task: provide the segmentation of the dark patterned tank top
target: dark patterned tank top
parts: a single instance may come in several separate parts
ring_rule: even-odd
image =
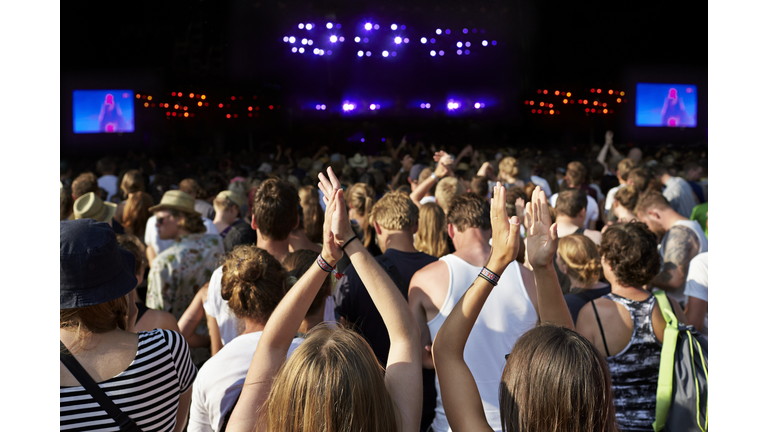
[[[652,294],[644,301],[635,301],[610,293],[604,296],[623,305],[629,312],[633,321],[633,333],[629,344],[620,352],[606,358],[611,375],[617,421],[622,431],[653,431],[652,424],[655,419],[656,394],[662,344],[654,335],[651,316],[656,299]]]

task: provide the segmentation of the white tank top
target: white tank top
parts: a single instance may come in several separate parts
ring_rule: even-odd
[[[536,326],[537,314],[525,288],[518,263],[512,262],[501,276],[499,284],[494,288],[486,301],[470,334],[464,352],[464,358],[476,382],[482,401],[488,423],[496,431],[501,431],[498,391],[507,355],[521,335]],[[447,255],[439,259],[447,264],[449,275],[449,283],[446,299],[437,316],[428,323],[432,341],[456,304],[476,279],[482,268],[474,266],[453,255]],[[443,406],[438,380],[436,379],[437,398],[436,415],[431,427],[436,432],[445,432],[450,430]],[[451,378],[442,376],[443,381]]]

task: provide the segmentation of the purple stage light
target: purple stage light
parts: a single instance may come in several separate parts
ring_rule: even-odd
[[[430,55],[434,57],[436,55],[436,51],[435,50],[431,50],[430,53]]]
[[[483,29],[481,29],[480,32],[481,34],[485,34],[485,30]]]
[[[420,40],[422,44],[426,44],[427,43],[427,39],[426,37],[422,37]]]
[[[426,105],[425,103],[426,109],[430,109],[431,108],[431,104],[430,103],[426,103]]]
[[[321,108],[319,104],[318,103],[315,107],[316,110],[320,110]]]
[[[364,143],[365,141],[365,139],[363,138],[361,138],[361,142]]]
[[[294,36],[290,36],[292,37],[289,37],[289,41],[291,44],[295,43],[296,39]]]
[[[464,52],[465,55],[469,55],[470,53],[470,52],[467,48]]]
[[[436,39],[435,38],[431,38],[430,41],[432,44],[436,43]]]
[[[497,41],[494,40],[490,43],[495,46],[496,44],[497,46]]]
[[[331,50],[327,50],[326,52],[325,50],[325,55],[331,55],[332,53],[332,51]]]
[[[302,47],[301,46],[298,50],[298,52],[303,54],[305,51],[306,50]]]
[[[359,43],[361,41],[360,37],[355,37],[354,41],[357,43]]]
[[[406,28],[406,26],[404,25],[402,25],[400,26],[401,30],[405,30]]]
[[[392,53],[391,51],[391,56],[394,57],[398,54],[394,51]]]
[[[384,142],[387,140],[384,138],[382,138],[381,141]]]
[[[322,110],[326,110],[326,108],[327,108],[325,104],[322,104],[321,107]]]
[[[473,33],[477,33],[477,29],[475,28],[473,28],[472,31]]]
[[[457,44],[456,44],[458,48],[461,48],[463,44],[461,43],[463,42],[457,42]]]
[[[323,50],[319,50],[318,54],[321,56],[323,56],[325,53],[325,51]]]
[[[385,51],[382,52],[382,56],[384,57],[388,57],[389,56],[389,52],[385,50]]]
[[[307,26],[305,26],[307,30],[311,30],[313,27],[313,25],[309,23],[307,24],[305,25]]]
[[[465,43],[465,47],[470,47],[471,45],[472,44],[468,41],[466,42]]]
[[[421,103],[420,106],[420,108],[425,109],[426,107],[425,103]]]
[[[437,30],[436,28],[436,34],[438,35],[442,34],[442,30],[438,28]]]
[[[449,100],[448,104],[447,105],[448,110],[454,110],[459,108],[460,106],[460,104],[459,103],[452,100]]]
[[[374,110],[376,109],[376,105],[374,104],[370,104],[369,108],[371,109],[369,110]]]
[[[461,49],[458,49],[457,52],[458,55],[462,55],[462,53],[463,53]]]
[[[487,46],[488,44],[487,40],[483,40],[482,42],[482,46]]]
[[[316,48],[313,50],[313,54],[317,55],[319,54],[319,50],[320,49]]]
[[[297,47],[292,47],[292,52],[295,53],[298,51]]]
[[[370,57],[372,55],[371,51],[367,51],[366,54],[367,57]]]
[[[468,29],[464,28],[463,31],[464,34],[467,34],[468,33]]]
[[[286,35],[283,39],[284,42],[289,42],[289,37],[287,36]]]
[[[480,107],[481,107],[479,102],[477,102],[474,104],[474,108],[476,109],[480,109]]]
[[[375,24],[373,28],[376,30],[377,30],[381,27],[377,24]]]
[[[342,107],[343,111],[347,112],[355,109],[355,105],[353,103],[345,102]]]
[[[445,51],[441,50],[437,53],[441,56],[444,56],[444,52]]]
[[[404,38],[403,41],[403,42],[407,44],[408,42],[409,44],[409,40],[408,38]]]
[[[332,29],[333,28],[333,24],[330,22],[329,21],[326,25],[327,30],[328,29]]]
[[[402,38],[398,36],[399,37],[395,37],[394,40],[395,44],[401,44],[402,42]]]
[[[309,46],[313,45],[313,40],[309,39],[307,41],[308,45],[311,45]]]
[[[334,35],[330,36],[330,42],[332,43],[336,43],[338,39],[338,37]]]
[[[398,27],[397,24],[392,24],[390,28],[394,31],[395,29],[396,31]]]
[[[305,38],[304,38],[301,40],[301,44],[304,45],[308,44],[307,43],[307,39]]]
[[[364,27],[366,31],[367,30],[371,30],[373,26],[372,25],[371,23],[366,23]]]
[[[357,52],[358,57],[363,57],[364,53],[362,50],[361,50]]]
[[[303,23],[299,23],[298,26],[299,29],[304,29],[304,25]]]
[[[338,38],[339,42],[344,42],[345,40],[346,39],[342,36]]]
[[[364,38],[363,41],[365,43],[366,43],[370,40],[368,38]]]
[[[341,24],[339,23],[337,23],[336,26],[337,29],[340,29],[341,28]]]
[[[450,29],[446,29],[445,33],[448,34],[452,33],[451,32]]]

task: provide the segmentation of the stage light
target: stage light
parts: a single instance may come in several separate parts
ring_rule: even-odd
[[[560,94],[559,90],[557,90],[553,93],[556,95],[559,95]]]
[[[544,102],[540,102],[540,106],[544,106]]]
[[[581,104],[582,102],[581,98],[580,100],[579,98],[578,103]]]
[[[171,94],[174,98],[176,96],[176,92],[172,92]],[[141,96],[138,94],[135,96],[138,98]]]
[[[409,40],[408,38],[404,38],[403,41],[403,42],[407,44],[408,42],[409,44]]]
[[[598,105],[598,101],[594,101],[593,103],[596,107]]]
[[[165,108],[168,108],[169,106],[168,102],[167,104],[166,102],[164,105]]]
[[[542,90],[541,92],[541,89],[538,89],[537,92],[539,94],[541,94]]]
[[[457,55],[461,55],[462,54],[462,50],[460,49],[457,50]]]
[[[313,27],[313,25],[308,23],[307,25],[306,23],[306,28],[307,30],[311,30]]]
[[[345,102],[342,107],[343,111],[351,111],[355,109],[356,107],[353,103]]]
[[[317,48],[316,47],[313,51],[313,54],[317,55],[319,53],[319,49]]]
[[[623,90],[621,93],[620,91],[620,96],[625,96],[623,95],[625,94]]]
[[[447,105],[448,110],[454,110],[459,108],[460,106],[461,105],[457,102],[456,101],[450,100]]]
[[[446,29],[445,32],[446,34],[450,34],[451,33],[450,29]]]
[[[345,40],[346,39],[342,36],[338,38],[339,42],[344,42]]]
[[[427,43],[427,39],[426,37],[422,37],[420,40],[422,44],[426,44]]]
[[[568,99],[564,99],[563,102],[563,103],[567,104],[568,103]]]
[[[295,53],[299,50],[298,49],[297,47],[292,47],[292,50],[290,50],[294,53]]]
[[[206,95],[202,94],[200,98],[203,100],[205,100],[206,99]]]
[[[359,38],[361,37],[355,37],[354,40],[356,43],[359,43],[361,39]]]
[[[426,107],[424,103],[421,103],[420,106],[420,108],[425,109]]]
[[[609,113],[613,114],[613,110],[609,110]]]
[[[465,43],[465,47],[470,47],[471,45],[472,44],[468,41],[466,42]]]
[[[363,57],[364,53],[364,52],[360,50],[360,51],[357,52],[358,57]]]
[[[186,111],[184,114],[184,117],[188,117],[189,115],[188,111],[187,113]]]
[[[570,101],[571,104],[574,104],[574,100],[572,98]]]
[[[613,94],[613,90],[609,90],[608,92],[609,96],[611,94]]]
[[[589,91],[591,91],[591,93],[595,93],[595,89],[593,88]]]
[[[464,28],[466,29],[463,29],[463,33],[466,34],[468,33],[468,29]]]
[[[603,111],[604,114],[607,114],[608,112],[607,108],[606,110],[605,108]]]
[[[153,103],[152,102],[151,107],[155,107],[155,103]]]
[[[321,106],[320,106],[322,110],[326,110],[326,106],[325,104],[321,104]]]
[[[395,44],[399,44],[402,43],[402,38],[400,37],[395,37],[394,40]]]
[[[551,115],[555,114],[554,113],[554,110],[550,110],[549,113]]]
[[[337,23],[336,26],[337,29],[340,29],[341,28],[341,24],[339,23]]]
[[[375,24],[373,28],[376,30],[377,30],[381,27],[377,24]]]
[[[442,34],[442,30],[438,28],[437,30],[436,28],[436,34],[438,35]]]
[[[187,111],[188,109],[187,105],[186,107],[185,105],[183,108],[184,111]]]
[[[457,44],[456,44],[458,48],[461,48],[463,46],[462,42],[457,42]]]
[[[441,50],[437,53],[441,56],[445,56],[443,55],[445,54],[443,50]]]
[[[171,115],[171,112],[166,112],[166,115],[169,116]]]
[[[431,108],[431,104],[430,103],[426,103],[426,105],[425,103],[426,109],[430,109]]]
[[[370,104],[370,107],[369,105],[370,110],[376,110],[376,105],[374,104]]]
[[[367,57],[370,57],[371,55],[371,51],[367,51],[366,54]]]
[[[295,37],[291,36],[290,38],[289,36],[289,41],[291,44],[295,43],[296,40]]]
[[[320,51],[319,49],[319,55],[322,56],[326,54],[326,51],[321,49]]]
[[[179,109],[179,105],[177,104],[175,104],[174,107],[174,109]]]
[[[176,93],[178,94],[177,95],[178,97],[182,97],[183,95],[181,91],[180,91]]]
[[[436,52],[435,50],[431,50],[430,53],[430,54],[432,57],[436,56]]]
[[[299,29],[304,29],[304,25],[303,23],[299,23],[298,26]]]
[[[303,45],[306,45],[308,42],[309,41],[305,38],[304,37],[301,41],[302,46]]]
[[[592,107],[591,112],[594,113],[595,111],[594,107],[593,109]]]
[[[252,111],[253,109],[252,105],[251,107],[250,105],[248,108],[249,111]]]
[[[539,109],[537,111],[538,114],[541,114],[542,111]]]
[[[602,106],[605,107],[607,106],[607,103],[603,103]]]
[[[338,39],[338,37],[334,35],[330,36],[330,42],[332,43],[336,43]]]
[[[176,116],[176,114],[178,113],[174,112],[170,115],[175,116]]]
[[[589,113],[590,109],[589,108],[585,108],[585,112]]]
[[[549,104],[549,107],[552,108],[553,108],[554,105],[553,104]]]
[[[283,39],[284,42],[288,42],[289,41],[289,37],[287,36],[286,35]]]
[[[198,106],[202,106],[203,104],[203,102],[202,101],[198,101]]]
[[[333,28],[333,24],[330,22],[329,21],[326,25],[327,30],[328,29],[332,29]]]
[[[404,25],[402,25],[400,26],[401,30],[405,30],[406,28],[406,26]]]
[[[189,96],[190,98],[194,98],[194,93],[190,93]]]
[[[230,114],[226,114],[226,118],[229,118],[227,119],[231,118],[231,115]]]
[[[300,53],[304,53],[305,51],[306,50],[302,47],[300,48],[299,48],[298,52]]]
[[[392,51],[391,54],[392,57],[394,57],[398,54],[394,51]]]
[[[488,45],[488,41],[487,40],[483,40],[481,44],[483,45],[481,46],[486,46]]]
[[[361,142],[364,143],[365,141],[365,139],[363,138],[361,138]]]
[[[367,37],[363,39],[364,44],[365,43],[368,43],[369,39]]]
[[[597,93],[600,94],[601,93],[601,89],[597,89]]]
[[[364,26],[365,30],[366,30],[370,31],[372,28],[373,27],[371,23],[366,23]]]
[[[571,97],[571,93],[569,92],[567,92],[566,96],[569,97]]]
[[[469,55],[470,51],[467,49],[463,51],[465,52],[464,53],[465,55]]]
[[[382,56],[384,57],[388,57],[389,56],[389,52],[385,50],[385,51],[382,52]]]
[[[536,113],[536,109],[532,109],[532,113]]]
[[[497,41],[494,40],[490,43],[494,46],[497,45]]]
[[[621,103],[622,98],[621,100],[621,98],[617,98],[617,103]]]
[[[137,99],[140,99],[141,97],[141,95],[137,93],[136,96]]]
[[[146,101],[144,104],[144,107],[148,107],[149,105],[148,101],[147,103]]]
[[[309,46],[313,45],[313,40],[309,39],[308,40],[308,45],[311,45]]]
[[[436,44],[436,40],[435,38],[431,38],[430,41],[430,43],[434,44],[435,42]]]
[[[269,105],[268,109],[269,108],[271,110],[274,108],[273,105]]]
[[[479,102],[477,102],[474,104],[474,108],[476,109],[480,109],[480,107],[481,107]]]
[[[321,109],[319,104],[318,103],[315,107],[316,110],[320,110]]]
[[[398,27],[397,24],[392,24],[391,26],[391,30],[397,30]]]
[[[548,94],[548,90],[544,89],[546,90],[543,90],[543,94],[546,94],[544,95]]]

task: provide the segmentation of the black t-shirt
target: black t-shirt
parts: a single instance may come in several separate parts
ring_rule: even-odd
[[[575,326],[580,309],[591,301],[608,294],[611,292],[611,287],[609,284],[607,287],[594,289],[575,289],[570,293],[564,296],[568,308],[571,314]]]
[[[337,293],[335,296],[336,312],[350,323],[355,325],[355,329],[368,341],[381,364],[386,365],[390,342],[386,328],[380,315],[354,267],[350,265],[345,269],[343,277],[339,280]],[[435,262],[437,258],[421,252],[404,252],[392,249],[388,249],[384,254],[376,258],[378,262],[383,261],[381,257],[385,257],[393,263],[402,280],[404,286],[397,286],[407,301],[407,292],[410,281],[414,273],[430,263]],[[391,276],[394,282],[397,277]]]

